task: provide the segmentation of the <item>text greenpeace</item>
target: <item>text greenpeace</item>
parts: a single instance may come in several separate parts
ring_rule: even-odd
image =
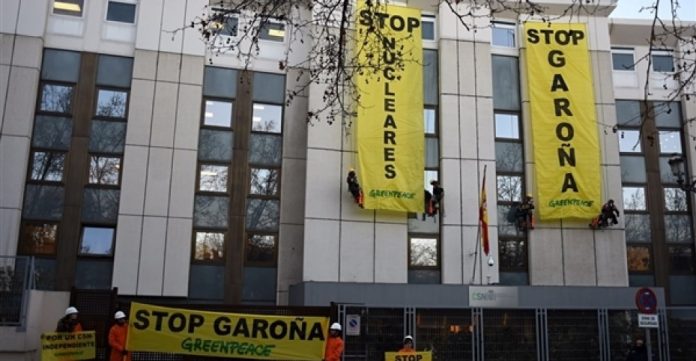
[[[588,35],[584,24],[560,23],[556,24],[527,22],[525,26],[527,56],[526,61],[530,101],[535,169],[535,177],[538,191],[539,219],[546,220],[572,218],[587,219],[595,216],[600,210],[601,183],[600,178],[600,153],[598,141],[592,77],[587,45]]]
[[[385,354],[385,361],[432,361],[432,353],[429,351],[422,351],[424,352],[409,353],[387,352]]]
[[[45,333],[41,335],[41,361],[66,360],[79,360],[94,359],[96,352],[96,338],[95,331],[89,331],[85,332],[65,333]]]
[[[360,181],[365,195],[364,208],[422,212],[424,205],[423,179],[424,159],[423,90],[423,55],[421,34],[420,9],[376,4],[370,6],[361,0],[357,10],[357,28],[356,56],[363,70],[359,71],[356,83],[360,98],[357,113],[356,136]]]
[[[131,307],[127,349],[133,351],[164,352],[205,356],[232,357],[273,360],[291,360],[322,359],[327,331],[328,318],[316,317],[274,316],[209,312],[163,307],[134,303]]]

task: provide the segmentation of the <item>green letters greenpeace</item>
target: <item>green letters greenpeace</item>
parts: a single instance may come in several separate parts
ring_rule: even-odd
[[[398,198],[413,199],[415,196],[415,194],[411,192],[405,192],[389,190],[381,190],[371,189],[368,194],[369,197],[378,198]]]
[[[558,207],[573,206],[588,207],[586,208],[592,207],[594,201],[590,200],[576,199],[559,199],[555,200],[549,200],[548,206],[553,208]]]
[[[244,342],[213,340],[208,339],[204,340],[199,338],[187,338],[182,341],[181,345],[182,349],[191,352],[209,352],[233,355],[260,356],[269,357],[276,345],[266,344],[257,344]]]

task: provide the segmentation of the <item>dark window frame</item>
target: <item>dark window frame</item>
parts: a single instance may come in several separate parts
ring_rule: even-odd
[[[226,247],[228,242],[229,234],[227,229],[222,230],[218,229],[203,227],[194,227],[191,238],[191,245],[192,243],[190,258],[190,264],[211,265],[225,265],[225,260],[228,251]],[[204,260],[196,259],[196,249],[197,241],[196,239],[197,233],[215,233],[223,235],[223,254],[220,259],[212,260]]]
[[[80,231],[80,235],[77,252],[78,259],[113,259],[115,255],[115,250],[117,234],[117,225],[115,224],[110,225],[102,224],[91,222],[85,222],[81,224]],[[86,254],[81,252],[82,243],[84,235],[85,228],[96,228],[113,229],[113,233],[111,241],[112,250],[112,254],[108,255],[100,254]]]
[[[130,2],[114,0],[108,0],[106,6],[106,10],[105,14],[104,21],[109,23],[124,24],[135,25],[137,24],[138,16],[137,2]],[[109,20],[109,5],[112,3],[118,3],[126,5],[133,5],[133,21],[129,22],[114,20]]]
[[[59,245],[59,237],[61,230],[60,225],[60,221],[52,220],[28,219],[23,218],[20,223],[19,234],[19,240],[17,250],[17,255],[24,255],[48,258],[55,259]],[[45,225],[47,224],[56,226],[56,233],[54,243],[54,251],[51,253],[45,253],[27,252],[28,248],[26,245],[26,240],[24,237],[24,230],[25,226],[30,225]]]
[[[115,189],[120,190],[122,184],[124,155],[120,153],[88,152],[88,159],[89,159],[87,172],[86,181],[84,188]],[[119,165],[118,180],[117,184],[113,184],[91,183],[90,181],[91,161],[93,156],[95,157],[112,158],[116,158],[120,159]]]
[[[111,86],[96,85],[94,95],[94,102],[91,115],[92,120],[115,121],[123,122],[127,122],[130,108],[130,99],[131,91],[130,89]],[[126,93],[126,102],[124,112],[124,117],[113,117],[101,115],[97,115],[97,111],[99,99],[99,91],[102,90]]]
[[[31,147],[29,155],[27,172],[26,177],[26,183],[29,184],[44,185],[48,185],[65,186],[65,163],[68,163],[69,152],[53,149],[49,149],[41,147]],[[45,153],[57,153],[65,155],[62,175],[60,181],[38,180],[32,178],[34,154],[38,152]]]
[[[279,234],[278,232],[250,231],[245,230],[244,253],[244,267],[249,267],[277,268],[278,260],[278,252]],[[274,237],[273,258],[271,261],[266,262],[262,262],[250,261],[247,256],[248,256],[249,239],[255,235],[266,236],[270,236]]]
[[[199,125],[200,129],[221,130],[226,130],[230,131],[235,132],[235,120],[236,98],[213,97],[211,96],[203,96],[201,104],[201,113]],[[211,125],[205,123],[206,101],[214,101],[221,102],[232,103],[232,109],[230,123],[229,127],[225,126]]]
[[[202,161],[198,160],[197,163],[196,181],[195,188],[195,194],[199,195],[210,196],[231,195],[231,179],[230,175],[232,170],[231,162],[211,161]],[[228,171],[226,186],[226,190],[223,192],[217,191],[201,190],[200,188],[201,170],[202,166],[222,166],[227,167]]]
[[[74,110],[75,101],[77,90],[77,84],[75,83],[61,81],[47,80],[40,80],[38,90],[37,100],[35,110],[35,115],[46,115],[63,117],[70,118],[72,121]],[[44,86],[49,85],[66,86],[72,88],[72,93],[70,101],[70,112],[66,113],[53,111],[43,110],[41,109]]]

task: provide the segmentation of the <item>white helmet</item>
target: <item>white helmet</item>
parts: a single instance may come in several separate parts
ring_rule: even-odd
[[[121,311],[117,311],[114,316],[114,319],[118,320],[121,319],[125,319],[126,317],[125,313]]]
[[[413,337],[411,335],[407,335],[406,337],[405,335],[403,342],[407,342],[405,341],[409,340],[412,342],[413,342]]]
[[[78,310],[74,307],[70,306],[65,311],[65,315],[78,314]]]
[[[342,329],[341,325],[339,323],[335,322],[330,326],[330,330],[341,331]]]

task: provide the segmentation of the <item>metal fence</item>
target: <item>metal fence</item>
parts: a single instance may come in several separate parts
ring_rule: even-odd
[[[0,326],[24,326],[26,317],[28,298],[28,291],[32,286],[32,273],[33,265],[32,258],[19,256],[14,257],[8,256],[0,256]]]
[[[347,305],[338,307],[339,318],[345,324],[347,320],[353,320],[354,326],[347,325],[346,344],[344,360],[359,360],[380,361],[384,359],[384,352],[399,350],[404,335],[414,335],[417,350],[432,351],[433,360],[452,361],[575,361],[625,361],[636,338],[646,339],[647,333],[653,361],[696,361],[696,308],[667,308],[660,312],[660,328],[647,331],[637,326],[637,311],[596,309],[584,310],[530,309],[435,309],[358,307]]]

